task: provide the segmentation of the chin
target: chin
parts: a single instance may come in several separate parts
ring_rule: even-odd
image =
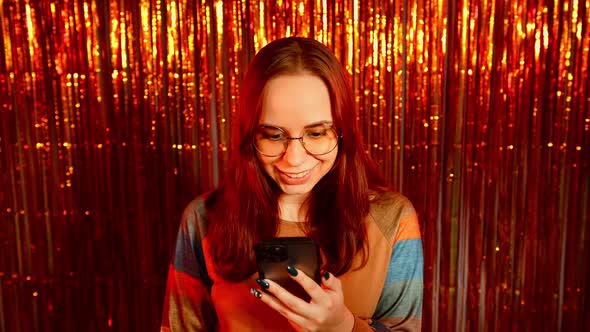
[[[311,192],[314,186],[312,185],[301,185],[297,186],[281,184],[280,187],[283,192],[283,194],[288,195],[305,195]]]

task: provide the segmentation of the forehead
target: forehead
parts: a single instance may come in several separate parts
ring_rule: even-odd
[[[322,79],[317,76],[305,73],[300,74],[288,75],[280,75],[268,81],[264,89],[262,100],[262,110],[260,120],[260,124],[272,125],[284,128],[290,130],[298,130],[310,124],[322,121],[332,122],[330,97],[327,86]]]

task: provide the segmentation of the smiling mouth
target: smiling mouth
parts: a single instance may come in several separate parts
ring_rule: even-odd
[[[303,172],[297,173],[287,173],[281,172],[288,177],[293,179],[297,179],[302,178],[308,175],[311,171],[312,170],[308,170]]]

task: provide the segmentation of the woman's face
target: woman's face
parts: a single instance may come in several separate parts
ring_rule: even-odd
[[[290,75],[280,75],[268,81],[262,98],[262,107],[259,125],[264,126],[271,126],[281,128],[290,137],[301,137],[312,126],[323,122],[332,123],[330,96],[326,85],[319,77],[306,73]],[[307,195],[323,176],[327,174],[334,164],[338,151],[338,146],[330,152],[322,155],[311,155],[303,146],[301,140],[290,140],[284,154],[274,157],[270,157],[257,153],[263,170],[279,185],[285,195]]]

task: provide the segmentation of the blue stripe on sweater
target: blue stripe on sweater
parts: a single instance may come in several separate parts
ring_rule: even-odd
[[[181,228],[177,237],[174,262],[174,270],[185,273],[203,282],[207,287],[211,287],[212,283],[207,270],[202,244],[192,240],[188,234]],[[189,224],[189,230],[192,231],[192,225]]]
[[[422,279],[423,275],[423,262],[422,243],[420,238],[415,239],[403,240],[395,243],[388,268],[386,278],[386,283],[392,283],[408,281],[414,279]]]

